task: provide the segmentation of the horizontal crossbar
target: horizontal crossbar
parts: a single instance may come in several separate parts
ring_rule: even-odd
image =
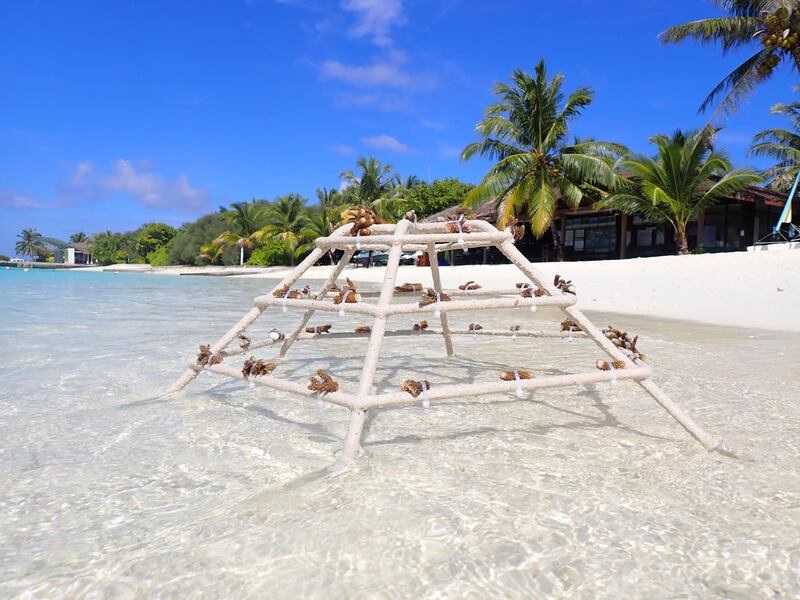
[[[322,398],[322,396],[316,392],[311,391],[306,384],[298,383],[272,376],[271,374],[266,376],[256,377],[249,379],[255,384],[285,392],[307,397]],[[354,408],[356,397],[352,394],[337,391],[325,394],[324,400],[347,408]],[[214,373],[231,377],[235,379],[246,380],[240,369],[217,364],[209,367],[205,367],[205,369]]]
[[[526,330],[517,331],[515,335],[511,330],[488,330],[484,329],[474,332],[468,329],[451,329],[450,333],[456,335],[466,335],[512,337],[551,338],[587,338],[586,333],[579,331],[570,333],[565,331]],[[370,332],[340,331],[333,331],[328,333],[311,333],[305,332],[298,334],[297,340],[352,339],[358,338],[369,339]],[[244,348],[238,347],[231,347],[219,353],[223,357],[233,356],[250,352],[268,346],[283,343],[284,339],[274,340],[269,339],[254,341]],[[430,328],[423,330],[403,329],[386,331],[384,337],[392,337],[442,335],[441,328]]]
[[[565,307],[575,305],[576,297],[571,295],[553,296],[544,296],[536,298],[495,298],[480,300],[454,300],[420,306],[416,303],[401,303],[388,305],[383,307],[361,302],[342,304],[335,304],[323,301],[304,299],[291,299],[275,297],[271,295],[263,295],[254,299],[254,305],[261,309],[271,306],[286,306],[287,308],[310,309],[332,312],[338,312],[344,307],[345,313],[364,314],[374,316],[388,316],[396,314],[404,314],[417,313],[422,314],[435,313],[437,308],[442,312],[448,312],[472,310],[529,307],[533,304],[540,306],[560,306]]]
[[[427,399],[433,401],[467,397],[485,394],[514,393],[518,386],[524,391],[550,388],[567,387],[620,380],[644,380],[651,375],[651,367],[642,364],[641,366],[613,371],[605,371],[597,370],[596,372],[538,377],[517,381],[502,381],[437,386],[433,385],[426,393]],[[359,406],[364,409],[383,408],[420,403],[423,397],[416,398],[405,392],[400,391],[386,394],[369,395]]]
[[[413,245],[424,245],[432,243],[440,244],[444,243],[461,245],[458,243],[463,240],[464,245],[493,245],[500,244],[513,238],[509,232],[479,232],[462,234],[454,233],[386,235],[352,236],[318,238],[315,243],[320,248],[333,248],[342,249],[346,248],[375,249],[376,247],[383,248],[400,243],[403,247]]]
[[[507,381],[479,382],[468,384],[434,385],[426,392],[425,397],[415,397],[404,391],[370,395],[362,400],[352,394],[338,391],[322,395],[308,389],[307,385],[293,382],[270,375],[250,379],[254,384],[306,397],[321,399],[348,408],[358,408],[366,410],[376,408],[387,408],[420,403],[425,399],[434,401],[468,397],[478,395],[513,393],[519,388],[523,391],[563,387],[568,387],[621,380],[632,380],[641,381],[648,378],[653,372],[648,365],[640,364],[636,367],[610,371],[600,371],[563,375],[552,375],[516,381]],[[193,366],[198,370],[206,370],[240,380],[246,379],[238,369],[220,364],[203,368]]]

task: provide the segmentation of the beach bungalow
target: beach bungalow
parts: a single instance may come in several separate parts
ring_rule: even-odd
[[[676,246],[673,229],[668,224],[649,221],[641,215],[627,216],[611,209],[597,210],[589,200],[579,207],[572,209],[560,203],[554,218],[569,260],[599,260],[676,254]],[[704,211],[690,224],[687,231],[690,249],[701,248],[707,252],[714,252],[743,250],[768,234],[777,221],[786,200],[786,195],[758,186],[750,186]],[[541,262],[557,260],[550,232],[536,240],[526,224],[525,236],[517,242],[517,247],[531,260]],[[491,251],[455,253],[452,259],[455,264],[469,264],[502,261],[501,256]],[[496,223],[497,215],[493,201],[488,201],[474,210],[477,218]],[[451,208],[427,217],[425,221],[434,221],[450,213]],[[526,218],[522,215],[519,220],[526,222]]]
[[[91,251],[89,245],[85,243],[75,243],[64,249],[64,255],[63,262],[66,264],[84,264],[86,265],[91,264]]]

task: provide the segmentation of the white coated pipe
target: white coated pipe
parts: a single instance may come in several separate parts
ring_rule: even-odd
[[[371,392],[386,326],[387,317],[385,312],[391,303],[402,249],[401,241],[396,241],[390,250],[384,279],[381,292],[377,306],[380,312],[375,316],[360,378],[356,402],[361,405]],[[361,446],[361,438],[366,415],[366,411],[359,406],[351,410],[351,416],[344,442],[342,461],[346,464],[354,461]],[[395,233],[398,237],[403,236],[411,225],[410,221],[403,219],[397,225]]]
[[[523,390],[527,390],[584,385],[610,381],[614,375],[611,371],[602,371],[598,370],[593,372],[563,375],[552,375],[520,380],[519,382],[499,380],[491,382],[478,382],[469,384],[437,385],[432,385],[427,394],[429,400],[441,400],[486,394],[514,393],[519,385]],[[381,408],[417,403],[419,400],[407,392],[399,391],[386,394],[379,394],[370,396],[364,400],[358,399],[364,409]],[[651,368],[645,364],[631,369],[624,369],[616,371],[617,380],[627,379],[640,380],[649,377],[651,373]]]
[[[434,285],[434,290],[440,295],[443,291],[439,269],[437,252],[434,244],[428,244],[427,252],[429,259],[431,272]],[[442,334],[444,339],[447,356],[453,356],[454,352],[448,321],[447,312],[441,310],[441,306],[439,306],[440,319],[442,328]],[[434,311],[436,311],[436,305],[434,305]],[[437,304],[441,305],[441,301]]]
[[[322,300],[340,275],[349,262],[355,250],[346,250],[340,260],[324,282],[322,286],[314,296],[314,300]],[[307,310],[296,327],[289,336],[286,337],[280,351],[280,356],[284,357],[297,338],[298,335],[302,332],[316,310],[312,308]]]
[[[402,234],[387,235],[351,236],[344,236],[340,238],[318,238],[315,242],[318,248],[327,248],[331,247],[340,248],[355,248],[357,244],[363,249],[372,249],[376,246],[388,246],[393,247],[396,242],[402,245],[415,244],[426,245],[431,241],[429,234]],[[464,233],[463,238],[465,243],[497,244],[511,239],[511,234],[502,232],[487,233],[481,232],[479,233]],[[447,233],[437,234],[435,242],[440,243],[457,243],[460,238],[459,234]]]
[[[278,378],[271,375],[249,378],[253,383],[273,389],[306,397],[311,397],[317,399],[321,398],[328,402],[351,409],[354,405],[355,397],[351,394],[344,393],[339,391],[322,394],[311,391],[306,385]],[[235,379],[246,380],[245,376],[238,369],[219,364],[204,368],[214,373],[231,377]]]

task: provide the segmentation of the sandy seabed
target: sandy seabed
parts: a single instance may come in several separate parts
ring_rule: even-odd
[[[800,335],[789,326],[785,332],[594,312],[592,319],[637,333],[655,371],[655,380],[706,429],[725,438],[737,457],[706,452],[633,383],[480,398],[375,412],[369,418],[361,466],[343,475],[331,475],[348,419],[346,411],[205,374],[174,400],[159,398],[199,343],[211,342],[249,309],[251,299],[275,283],[255,278],[145,277],[136,274],[4,273],[0,273],[0,302],[6,342],[0,351],[0,597],[411,598],[755,598],[800,596],[800,375]],[[591,370],[600,353],[589,341],[484,339],[456,338],[456,358],[446,361],[440,338],[389,339],[377,378],[378,389],[393,390],[406,378],[426,378],[435,384],[495,378],[505,368],[526,368],[540,374]],[[298,343],[280,368],[284,375],[303,381],[317,368],[329,368],[343,386],[356,386],[366,341],[322,340]],[[476,320],[489,327],[558,327],[559,314],[543,308],[534,315],[526,310],[457,316],[456,327]],[[774,299],[796,294],[795,262],[746,285],[784,288]],[[592,301],[593,262],[563,271],[578,284],[581,308]],[[298,314],[272,310],[254,326],[255,338],[274,326],[286,330]],[[362,324],[354,315],[327,314],[311,321],[345,331]],[[770,304],[746,307],[753,322],[769,321]],[[453,280],[490,278],[451,270]],[[681,290],[697,289],[699,277],[681,283]],[[357,270],[358,278],[375,277],[380,270]]]

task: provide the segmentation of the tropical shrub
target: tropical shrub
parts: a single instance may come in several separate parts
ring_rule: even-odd
[[[147,255],[147,262],[153,266],[166,266],[170,264],[169,259],[169,254],[167,246],[164,245],[159,247]]]
[[[253,251],[247,261],[248,265],[264,266],[285,265],[289,264],[289,248],[287,244],[279,238],[273,238]]]
[[[181,226],[175,236],[167,245],[170,264],[191,265],[206,264],[203,260],[197,257],[203,254],[202,247],[219,236],[229,228],[229,222],[223,213],[217,212],[203,216],[191,223],[186,223]],[[229,265],[238,263],[238,254],[234,249],[226,247],[220,263]]]
[[[406,210],[414,210],[418,218],[422,219],[430,215],[445,209],[462,204],[468,193],[473,189],[474,185],[460,181],[456,178],[448,178],[435,180],[431,183],[420,183],[405,190],[404,197]]]
[[[148,223],[139,228],[135,233],[134,249],[137,256],[143,258],[148,258],[150,254],[167,244],[177,233],[173,227],[162,223]]]
[[[106,231],[95,235],[92,247],[92,254],[94,259],[101,264],[106,265],[112,264],[119,261],[120,246],[122,238],[121,234]]]

